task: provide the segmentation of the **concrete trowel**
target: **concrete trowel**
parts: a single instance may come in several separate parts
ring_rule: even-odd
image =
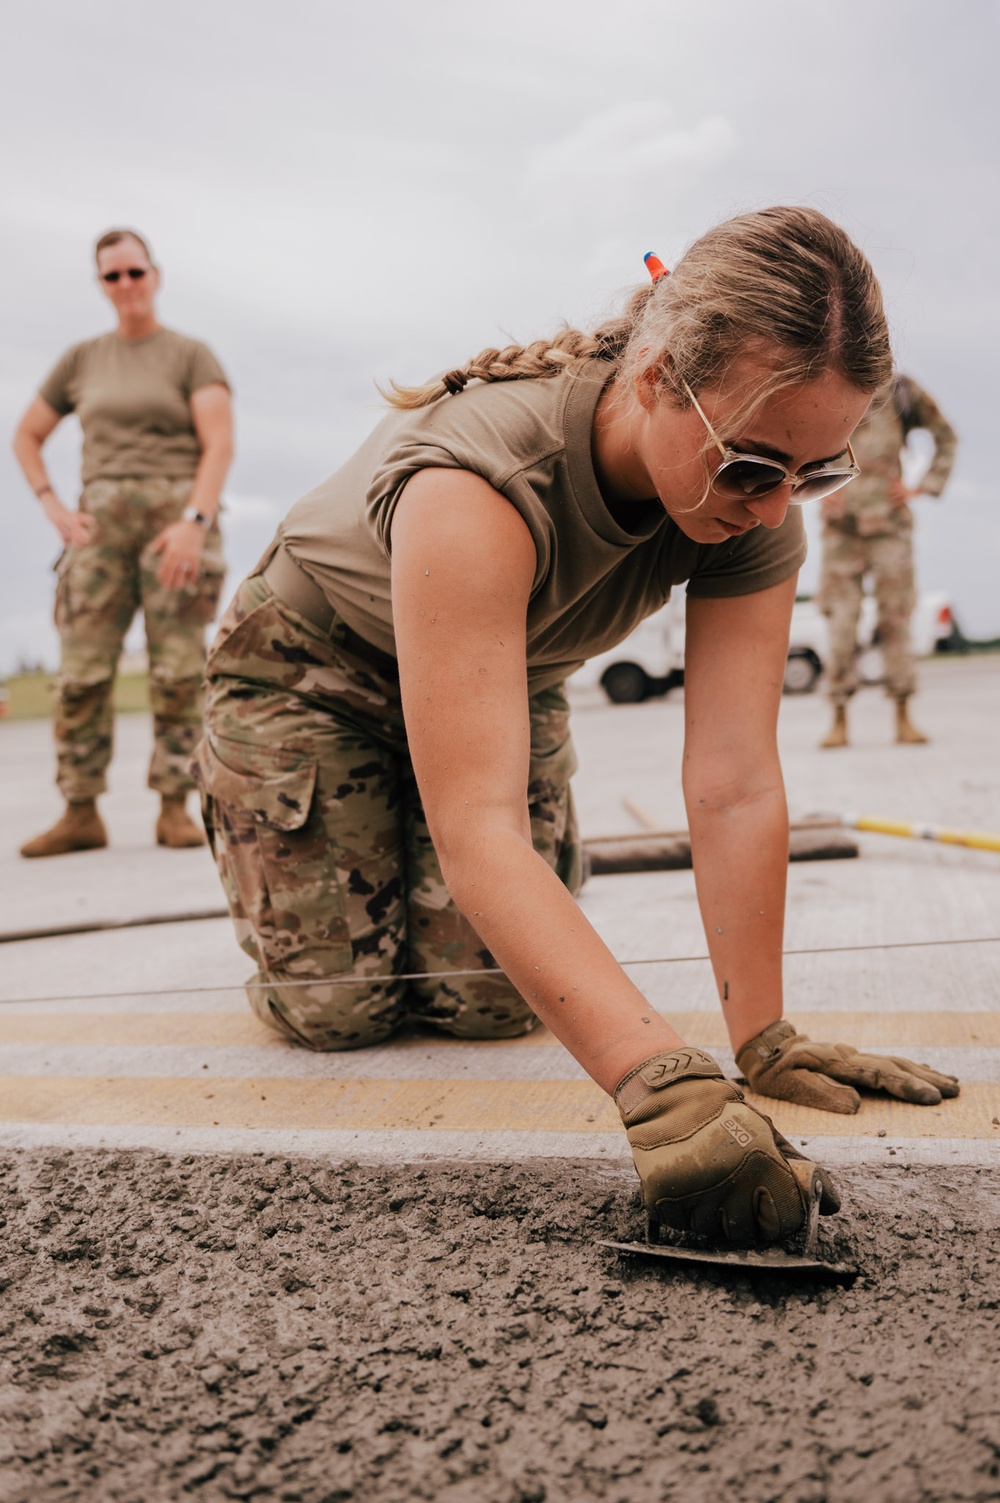
[[[651,1216],[647,1220],[646,1242],[628,1243],[600,1240],[597,1245],[625,1253],[682,1263],[714,1266],[741,1272],[793,1275],[801,1274],[842,1283],[852,1283],[858,1272],[857,1267],[847,1263],[825,1261],[817,1256],[819,1212],[822,1189],[819,1177],[815,1175],[810,1186],[809,1212],[799,1250],[769,1246],[761,1248],[741,1249],[729,1247],[717,1248],[685,1242],[682,1234],[672,1233]],[[662,1240],[673,1235],[677,1240]]]

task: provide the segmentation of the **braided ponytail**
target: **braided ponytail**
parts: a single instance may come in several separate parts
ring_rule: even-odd
[[[426,384],[410,387],[391,381],[388,391],[377,388],[388,404],[397,409],[417,409],[431,404],[448,394],[456,394],[472,379],[486,383],[557,376],[569,363],[582,358],[595,358],[617,363],[627,346],[634,324],[632,305],[645,305],[653,288],[641,287],[633,297],[625,316],[605,323],[589,334],[566,325],[551,339],[538,339],[526,345],[512,344],[502,348],[486,347],[465,364]]]
[[[489,382],[556,376],[574,359],[595,358],[610,362],[621,374],[622,400],[630,400],[641,377],[679,406],[688,406],[687,386],[696,392],[721,380],[729,367],[750,348],[766,349],[772,369],[747,404],[747,414],[777,390],[834,369],[861,391],[873,393],[891,377],[892,359],[879,286],[868,261],[843,230],[815,209],[778,207],[733,218],[711,229],[689,248],[672,273],[635,290],[621,315],[587,333],[566,326],[552,339],[485,349],[467,363],[422,386],[408,387],[393,382],[381,395],[396,409],[417,409],[462,390],[470,379]]]

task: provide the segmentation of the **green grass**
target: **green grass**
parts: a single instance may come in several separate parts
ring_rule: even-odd
[[[53,710],[52,688],[54,676],[43,672],[9,677],[0,686],[8,695],[5,718],[10,721],[49,718]],[[114,704],[116,711],[121,713],[149,711],[148,676],[144,673],[120,674],[115,683]]]

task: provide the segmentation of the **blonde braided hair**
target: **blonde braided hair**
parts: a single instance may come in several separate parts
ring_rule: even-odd
[[[750,351],[764,355],[771,374],[749,394],[742,416],[748,416],[781,387],[806,382],[832,369],[863,392],[873,393],[891,377],[892,359],[880,289],[868,260],[843,230],[820,212],[806,207],[777,207],[729,219],[706,233],[690,247],[670,275],[634,290],[622,314],[587,333],[567,326],[551,339],[485,349],[464,365],[424,385],[409,387],[392,382],[384,397],[395,408],[414,410],[461,391],[470,379],[485,382],[554,377],[579,358],[596,358],[611,362],[617,369],[622,400],[633,400],[640,378],[683,408],[689,404],[685,384],[695,392],[719,383],[736,360]]]
[[[576,359],[597,358],[612,361],[620,360],[632,331],[633,319],[627,316],[605,323],[590,334],[567,326],[550,339],[538,339],[526,345],[511,344],[502,348],[487,347],[459,368],[423,385],[408,387],[391,380],[388,391],[377,388],[388,403],[397,409],[417,409],[431,404],[447,394],[456,394],[472,379],[485,383],[556,376]],[[632,301],[645,302],[652,294],[652,287],[642,287]]]

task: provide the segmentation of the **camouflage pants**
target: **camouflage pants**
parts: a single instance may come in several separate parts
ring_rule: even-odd
[[[910,620],[916,599],[911,531],[865,536],[827,524],[823,533],[823,553],[819,604],[829,623],[830,650],[827,668],[827,692],[834,703],[844,703],[859,687],[856,669],[858,626],[865,574],[871,572],[878,609],[877,635],[885,666],[887,694],[897,699],[911,695],[915,687],[915,668],[910,639]]]
[[[222,622],[207,669],[206,735],[195,757],[205,821],[241,945],[259,967],[247,990],[255,1013],[286,1036],[315,1050],[345,1050],[383,1041],[407,1018],[422,1020],[461,1038],[505,1038],[533,1029],[536,1017],[503,975],[478,974],[496,963],[446,890],[420,801],[406,741],[395,662],[358,640],[339,620],[324,634],[276,597],[260,575],[252,575],[239,589]],[[568,781],[576,766],[562,686],[530,699],[531,759],[527,793],[534,845],[574,893],[581,884],[581,853]],[[406,973],[452,973],[402,980]]]
[[[80,507],[96,520],[95,534],[85,546],[66,549],[57,566],[55,621],[61,638],[61,661],[56,693],[55,732],[59,789],[69,802],[95,797],[106,789],[106,770],[112,754],[112,688],[124,640],[138,609],[143,611],[149,657],[154,743],[148,785],[162,794],[179,795],[192,788],[188,762],[200,734],[205,626],[215,615],[224,569],[217,526],[206,537],[201,578],[188,590],[165,589],[155,578],[159,559],[150,546],[165,526],[179,519],[192,489],[190,480],[100,479],[85,486]]]

